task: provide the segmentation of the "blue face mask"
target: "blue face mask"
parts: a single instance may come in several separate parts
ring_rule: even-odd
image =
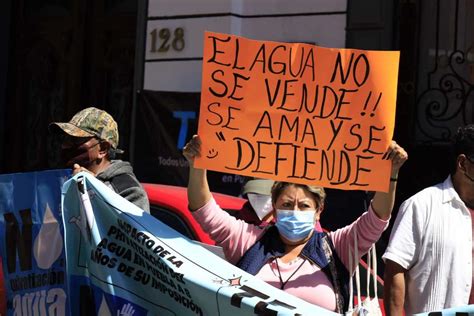
[[[275,224],[278,229],[280,234],[286,239],[292,242],[298,242],[308,237],[314,229],[315,221],[315,210],[300,211],[286,210],[276,210],[277,220]]]

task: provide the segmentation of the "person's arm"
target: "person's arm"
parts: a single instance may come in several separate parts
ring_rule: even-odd
[[[405,274],[407,270],[402,267],[397,263],[390,260],[386,260],[385,268],[384,281],[384,299],[385,311],[388,316],[394,316],[403,315],[403,309],[405,297]]]
[[[207,174],[206,170],[194,168],[194,158],[201,156],[201,141],[198,135],[194,135],[190,141],[186,145],[183,149],[183,154],[189,163],[189,178],[187,190],[189,207],[190,211],[195,211],[203,206],[210,200],[212,196],[209,187],[207,179]]]
[[[353,250],[354,240],[354,230],[357,230],[358,249],[359,257],[363,256],[370,248],[374,243],[378,241],[383,231],[387,228],[388,224],[394,204],[395,197],[396,181],[390,181],[389,193],[377,192],[372,200],[371,206],[369,212],[362,214],[354,223],[330,233],[329,234],[336,250],[343,263],[349,270],[349,259],[350,249]],[[392,159],[391,176],[392,179],[397,179],[399,170],[404,163],[409,158],[404,149],[392,141],[383,159]]]
[[[398,174],[399,170],[408,158],[408,155],[406,151],[394,141],[392,141],[383,159],[392,160],[391,174],[389,191],[387,193],[383,192],[376,192],[372,201],[372,207],[377,216],[382,220],[386,220],[390,218],[393,208],[395,200],[396,187],[398,178]]]
[[[219,246],[223,247],[226,258],[228,261],[235,264],[250,247],[260,238],[264,231],[257,226],[249,224],[235,218],[221,209],[212,198],[207,179],[206,170],[198,169],[194,167],[194,159],[201,155],[201,141],[197,135],[194,135],[191,140],[187,143],[183,150],[183,154],[189,162],[188,205],[194,217],[204,230]]]

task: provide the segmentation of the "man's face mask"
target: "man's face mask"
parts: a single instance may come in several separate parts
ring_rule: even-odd
[[[96,154],[95,147],[99,145],[100,141],[94,138],[78,138],[74,140],[69,139],[64,142],[61,151],[61,157],[63,162],[66,167],[71,167],[76,163],[84,167],[88,167],[97,159]]]
[[[254,193],[248,193],[247,197],[251,205],[259,219],[262,220],[272,211],[273,207],[271,201],[271,196],[258,194]]]

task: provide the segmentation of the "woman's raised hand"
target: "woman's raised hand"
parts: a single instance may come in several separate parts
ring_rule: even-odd
[[[396,175],[402,166],[408,159],[408,155],[404,148],[399,145],[394,141],[392,140],[386,153],[384,154],[383,159],[392,160],[392,175]]]
[[[190,167],[193,167],[194,161],[195,158],[201,156],[201,141],[199,136],[197,135],[193,135],[193,136],[189,142],[185,145],[183,149],[183,153],[184,157],[188,160]]]
[[[193,135],[190,141],[184,146],[183,150],[183,154],[189,163],[189,177],[187,190],[188,196],[188,205],[189,209],[193,211],[199,209],[209,201],[212,197],[207,180],[206,171],[205,169],[200,169],[194,168],[194,162],[195,158],[201,156],[201,141],[199,135]]]

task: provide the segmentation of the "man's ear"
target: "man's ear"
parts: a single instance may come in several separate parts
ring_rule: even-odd
[[[460,154],[457,158],[456,164],[456,169],[457,169],[463,172],[466,172],[466,166],[465,166],[467,158],[464,154]]]
[[[111,147],[111,146],[108,142],[104,141],[100,142],[100,145],[98,158],[103,158],[107,156]]]

